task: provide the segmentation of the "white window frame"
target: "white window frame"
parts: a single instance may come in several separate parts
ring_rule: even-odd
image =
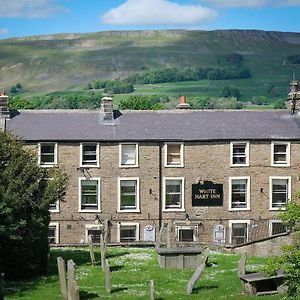
[[[192,242],[197,242],[198,240],[198,226],[196,225],[176,225],[176,240],[179,242],[184,242],[182,243],[186,242],[187,244],[187,241],[180,241],[179,236],[180,229],[181,230],[193,230],[193,241],[189,241]]]
[[[229,177],[229,211],[245,211],[250,210],[250,190],[251,190],[250,187],[251,182],[250,180],[250,176],[243,176],[241,177]],[[235,180],[247,180],[246,200],[246,207],[244,208],[233,208],[232,205],[232,182]]]
[[[120,143],[119,146],[119,167],[124,168],[135,168],[139,167],[139,144],[137,143]],[[135,164],[122,164],[122,160],[123,148],[124,145],[135,145]]]
[[[60,204],[58,199],[55,203],[55,209],[51,209],[50,207],[49,212],[53,213],[57,213],[60,212]]]
[[[281,223],[282,225],[282,221],[279,219],[273,219],[269,220],[269,236],[273,236],[272,232],[273,230],[272,231],[273,227],[273,224],[276,224]]]
[[[85,224],[85,242],[88,243],[88,231],[89,229],[102,230],[103,233],[104,227],[103,225],[91,224]]]
[[[290,142],[278,141],[274,142],[271,142],[271,166],[278,167],[289,167],[290,165]],[[275,152],[274,151],[274,147],[277,145],[286,145],[286,162],[284,163],[276,163],[274,160],[274,156]]]
[[[185,211],[185,178],[183,177],[163,177],[162,193],[163,205],[162,211],[166,212],[179,211]],[[166,182],[170,180],[181,180],[181,207],[166,207]]]
[[[137,222],[118,222],[117,225],[117,242],[120,242],[121,231],[121,227],[123,226],[127,227],[125,226],[135,226],[136,228],[135,241],[139,241],[140,237],[140,224]]]
[[[173,142],[169,142],[164,144],[164,167],[177,168],[184,167],[184,143]],[[180,163],[178,164],[168,164],[168,146],[170,145],[180,145]]]
[[[58,161],[58,143],[54,142],[41,142],[39,143],[38,144],[38,165],[42,167],[52,167],[57,165]],[[41,149],[43,145],[54,145],[54,162],[52,163],[42,163],[41,159],[42,153],[41,154]]]
[[[250,230],[249,232],[251,221],[249,220],[229,220],[229,243],[232,244],[232,236],[233,238],[232,231],[232,224],[247,224],[247,238],[246,242],[250,241],[249,240],[249,236]]]
[[[139,181],[139,177],[118,177],[118,207],[117,211],[118,213],[129,212],[140,212],[140,198],[139,193],[140,195]],[[121,209],[121,182],[123,181],[136,181],[136,208],[132,209]]]
[[[283,207],[274,207],[272,206],[273,188],[273,180],[275,179],[284,180],[288,180],[288,184],[287,203],[291,201],[291,176],[270,176],[269,179],[269,200],[270,198],[269,206],[269,210],[285,210],[285,208]]]
[[[50,222],[49,224],[49,228],[51,226],[55,227],[55,244],[59,244],[59,222]]]
[[[99,167],[100,163],[99,162],[99,150],[100,148],[99,143],[95,142],[82,142],[84,143],[80,143],[80,167],[96,168]],[[86,145],[96,145],[96,164],[84,164],[83,161],[83,147]]]
[[[101,200],[100,202],[101,194],[100,195],[101,187],[100,189],[101,182],[101,178],[99,177],[93,177],[89,178],[83,177],[79,177],[78,179],[79,201],[78,212],[89,212],[93,213],[97,212],[101,212]],[[97,203],[98,209],[96,210],[86,209],[82,209],[81,206],[81,191],[82,193],[81,186],[81,182],[83,181],[87,181],[89,180],[93,180],[98,181],[98,188],[97,192],[98,196]]]
[[[250,150],[249,141],[233,141],[235,142],[230,142],[230,166],[233,167],[248,167],[249,165],[249,160]],[[233,160],[234,156],[233,149],[235,145],[245,145],[245,159],[246,157],[245,163],[241,164],[234,163]]]

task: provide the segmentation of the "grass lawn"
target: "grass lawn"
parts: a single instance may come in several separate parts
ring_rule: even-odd
[[[208,299],[255,299],[257,298],[244,295],[241,283],[237,276],[238,255],[213,253],[209,257],[210,266],[206,268],[200,279],[196,284],[192,295],[185,295],[187,282],[193,274],[193,270],[179,269],[161,269],[158,264],[155,250],[151,248],[108,248],[107,256],[112,270],[111,277],[112,293],[108,294],[105,290],[105,277],[100,265],[91,266],[89,254],[87,248],[76,249],[72,248],[56,249],[51,249],[51,259],[49,267],[49,275],[35,280],[16,282],[5,282],[5,300],[19,299],[26,300],[54,300],[62,299],[59,292],[56,258],[61,255],[65,260],[73,259],[77,266],[77,275],[80,292],[80,299],[149,299],[149,280],[154,279],[156,299],[166,300],[171,299]],[[253,271],[258,270],[259,266],[264,263],[265,259],[251,256],[248,260],[247,271]],[[282,299],[283,295],[274,295],[272,296],[262,296],[258,299]],[[96,256],[99,261],[100,253],[97,249]]]

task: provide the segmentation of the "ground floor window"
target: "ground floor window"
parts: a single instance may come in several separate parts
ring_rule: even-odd
[[[58,244],[59,242],[59,223],[55,222],[51,222],[49,225],[48,232],[48,240],[49,244]]]
[[[95,225],[91,224],[91,225],[88,224],[84,227],[86,228],[85,232],[86,242],[88,242],[88,236],[91,235],[92,237],[92,243],[100,243],[100,235],[103,234],[103,227],[100,225]]]
[[[229,221],[230,239],[230,243],[234,245],[242,244],[248,242],[249,230],[250,220],[231,220],[233,221]]]
[[[285,226],[284,225],[281,221],[282,220],[270,220],[269,224],[270,236],[279,234],[284,233],[287,231]]]
[[[118,242],[134,242],[139,240],[139,224],[137,223],[128,223],[122,222],[118,224]]]
[[[198,231],[198,227],[196,226],[181,226],[177,225],[176,228],[177,241],[182,242],[193,242],[197,241]]]

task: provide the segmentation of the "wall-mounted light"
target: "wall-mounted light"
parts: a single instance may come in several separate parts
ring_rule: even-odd
[[[98,214],[96,214],[94,221],[94,222],[96,225],[101,224],[102,224],[102,223]]]
[[[262,194],[263,192],[263,188],[261,186],[260,191]]]

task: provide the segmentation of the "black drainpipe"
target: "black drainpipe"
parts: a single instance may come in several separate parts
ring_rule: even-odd
[[[159,203],[159,229],[161,228],[162,224],[162,203],[161,199],[162,193],[162,161],[163,163],[162,154],[162,150],[163,144],[161,143],[159,143],[159,179],[158,177],[159,181],[158,199]]]

